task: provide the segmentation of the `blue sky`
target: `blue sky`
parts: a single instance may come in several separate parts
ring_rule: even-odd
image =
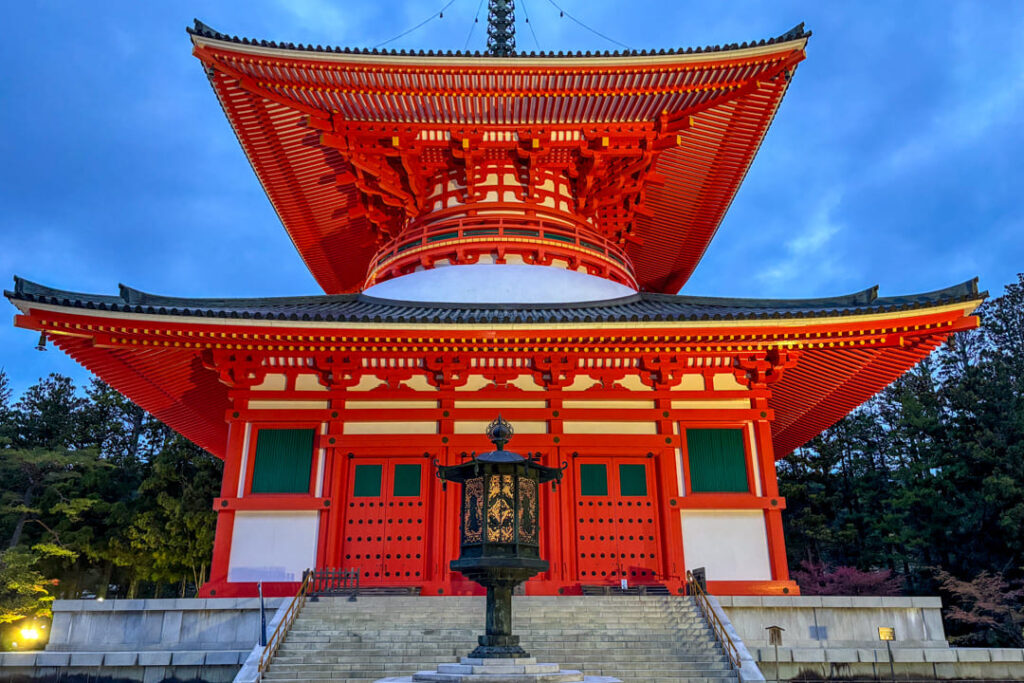
[[[572,15],[632,48],[654,48],[738,42],[778,35],[803,20],[815,35],[764,145],[722,226],[684,293],[730,296],[803,297],[834,295],[880,283],[882,295],[932,290],[976,276],[995,295],[1024,268],[1024,163],[1024,3],[1006,1],[759,2],[555,0]],[[115,293],[118,281],[146,291],[180,296],[268,296],[319,292],[291,245],[242,153],[191,50],[184,28],[196,16],[220,31],[252,37],[317,44],[373,46],[418,23],[448,0],[249,0],[245,2],[111,2],[26,2],[6,7],[0,87],[0,279],[7,288],[14,274],[70,290]],[[9,325],[15,309],[0,301],[9,316],[0,326],[0,364],[10,376],[16,394],[50,371],[64,372],[83,382],[87,375],[59,351],[35,352],[36,336]],[[527,0],[525,8],[537,38],[530,31],[518,0],[520,49],[612,49],[616,47],[559,15],[549,0]],[[462,49],[480,0],[455,0],[440,18],[386,47]],[[471,34],[470,48],[483,48],[485,12]]]

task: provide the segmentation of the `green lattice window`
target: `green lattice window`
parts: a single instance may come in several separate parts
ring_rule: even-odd
[[[421,474],[421,465],[417,464],[397,464],[394,469],[393,496],[420,496]]]
[[[378,464],[371,464],[367,465],[355,465],[353,497],[378,497],[381,495],[382,479],[382,465]]]
[[[315,434],[314,429],[273,429],[265,428],[258,431],[252,484],[252,493],[309,493],[310,481]]]
[[[587,496],[608,496],[608,483],[607,468],[605,464],[580,464],[580,490],[582,495]]]
[[[690,490],[695,493],[704,492],[749,492],[747,472],[747,458],[742,429],[686,429],[690,486]]]
[[[619,464],[620,496],[647,496],[646,465],[642,464]]]

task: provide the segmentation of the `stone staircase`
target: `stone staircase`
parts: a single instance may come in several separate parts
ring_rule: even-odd
[[[514,627],[524,646],[537,661],[559,663],[562,669],[578,669],[589,675],[615,676],[628,683],[735,683],[738,679],[691,597],[643,596],[580,597],[518,597],[514,599]],[[435,668],[439,662],[455,662],[475,646],[476,636],[483,631],[484,599],[473,597],[362,597],[353,603],[342,597],[308,602],[292,626],[264,678],[275,681],[321,681],[363,683]]]

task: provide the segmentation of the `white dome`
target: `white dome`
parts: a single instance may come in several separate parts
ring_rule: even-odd
[[[475,264],[445,266],[416,272],[379,283],[363,291],[367,296],[407,301],[459,303],[565,303],[607,300],[631,295],[637,293],[630,287],[599,277],[555,267],[512,264]]]

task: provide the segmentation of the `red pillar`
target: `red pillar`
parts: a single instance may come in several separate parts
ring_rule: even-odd
[[[209,581],[198,591],[201,597],[216,597],[219,592],[218,588],[227,583],[234,518],[234,510],[222,509],[220,501],[215,501],[215,510],[218,512]],[[221,499],[236,498],[245,444],[246,423],[232,419],[229,423],[221,490]]]
[[[781,509],[769,507],[765,511],[765,520],[767,535],[769,559],[773,581],[789,581],[789,576]],[[766,420],[757,420],[754,425],[763,484],[763,495],[770,499],[779,499],[774,452],[771,436],[770,423]],[[758,407],[766,406],[767,399],[757,399]]]
[[[678,471],[676,453],[680,446],[678,442],[681,437],[674,434],[674,421],[666,416],[671,416],[671,399],[657,399],[656,406],[661,412],[664,419],[658,420],[658,433],[671,440],[655,458],[656,492],[659,510],[660,534],[660,551],[665,582],[670,591],[675,592],[685,584],[685,567],[683,546],[681,516],[678,509],[670,504],[679,494],[678,487]]]

